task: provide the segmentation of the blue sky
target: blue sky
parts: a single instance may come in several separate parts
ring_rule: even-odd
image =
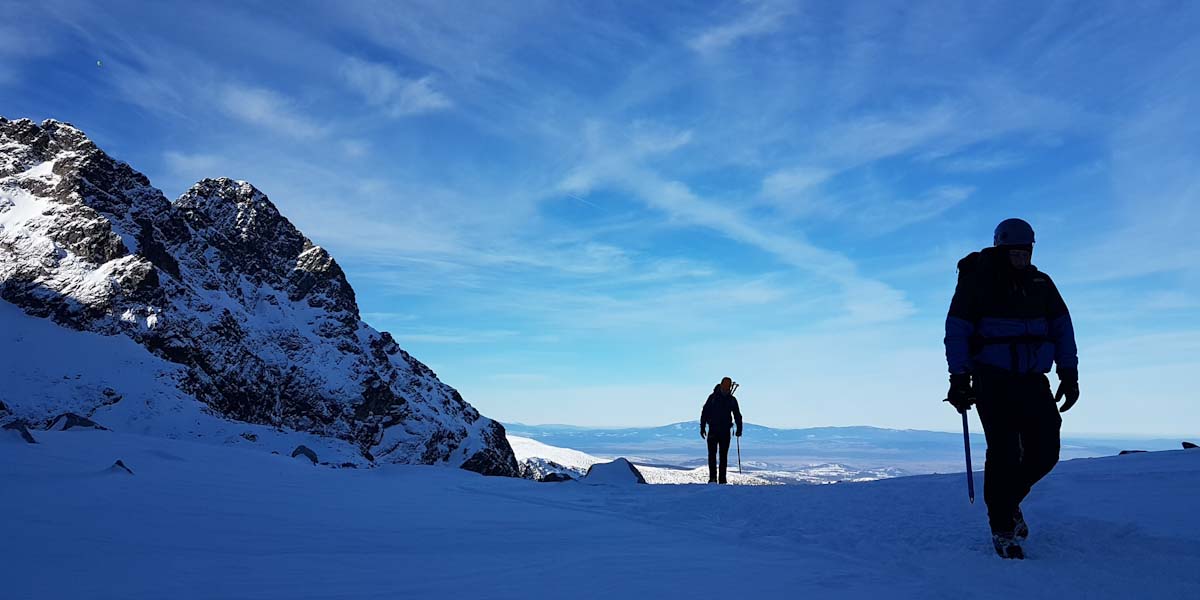
[[[990,243],[993,225],[1015,215],[1031,221],[1040,238],[1033,261],[1054,277],[1072,310],[1081,348],[1082,400],[1066,418],[1066,433],[1174,434],[1200,432],[1194,375],[1200,367],[1200,83],[1200,8],[1193,3],[1061,2],[395,2],[237,3],[0,2],[0,115],[71,121],[174,197],[202,177],[229,176],[256,184],[312,239],[331,250],[347,272],[367,321],[395,336],[487,415],[512,422],[647,426],[695,418],[706,394],[723,374],[738,379],[747,418],[771,426],[870,425],[954,430],[957,416],[946,405],[942,329],[959,257]]]

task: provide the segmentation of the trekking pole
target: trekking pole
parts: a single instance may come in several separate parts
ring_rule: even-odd
[[[971,453],[968,424],[968,419],[966,411],[962,411],[963,430],[967,480],[969,497],[970,503],[974,504],[975,492],[973,478],[973,470],[971,457]]]
[[[736,440],[737,447],[738,465],[738,470],[739,474],[742,474],[742,470],[740,456],[740,436],[735,436]]]

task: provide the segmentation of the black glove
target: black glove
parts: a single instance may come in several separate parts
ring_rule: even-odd
[[[737,437],[741,437],[742,435],[742,429],[743,428],[739,427],[736,429],[735,436]]]
[[[950,388],[947,394],[946,401],[952,404],[960,413],[964,413],[972,406],[975,401],[974,395],[971,385],[971,375],[967,373],[950,374]]]
[[[706,432],[705,427],[701,424],[700,431],[700,435],[702,439],[706,439]]]
[[[1059,402],[1065,395],[1066,400],[1060,408],[1060,413],[1065,413],[1078,401],[1080,394],[1080,390],[1078,380],[1078,371],[1075,369],[1064,368],[1058,370],[1058,375],[1060,383],[1055,396],[1055,402]]]

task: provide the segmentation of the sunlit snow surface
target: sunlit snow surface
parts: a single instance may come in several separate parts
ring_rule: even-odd
[[[29,446],[7,431],[0,434],[0,505],[5,598],[691,598],[702,589],[741,598],[1189,598],[1200,588],[1200,519],[1194,503],[1200,478],[1200,450],[1158,453],[1065,462],[1036,489],[1025,510],[1033,531],[1025,563],[1003,562],[991,552],[982,504],[967,504],[961,475],[927,476],[821,486],[595,486],[482,477],[462,470],[415,466],[388,466],[377,469],[331,469],[250,449],[112,432],[34,432],[41,443]],[[135,475],[107,469],[120,458]]]

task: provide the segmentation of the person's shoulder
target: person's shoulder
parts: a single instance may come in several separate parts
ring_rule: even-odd
[[[980,251],[976,251],[968,254],[958,261],[956,269],[961,273],[972,271],[979,262],[981,255]]]
[[[1029,272],[1029,277],[1032,282],[1036,284],[1043,284],[1051,286],[1055,285],[1050,275],[1039,269],[1034,265],[1030,265]]]

